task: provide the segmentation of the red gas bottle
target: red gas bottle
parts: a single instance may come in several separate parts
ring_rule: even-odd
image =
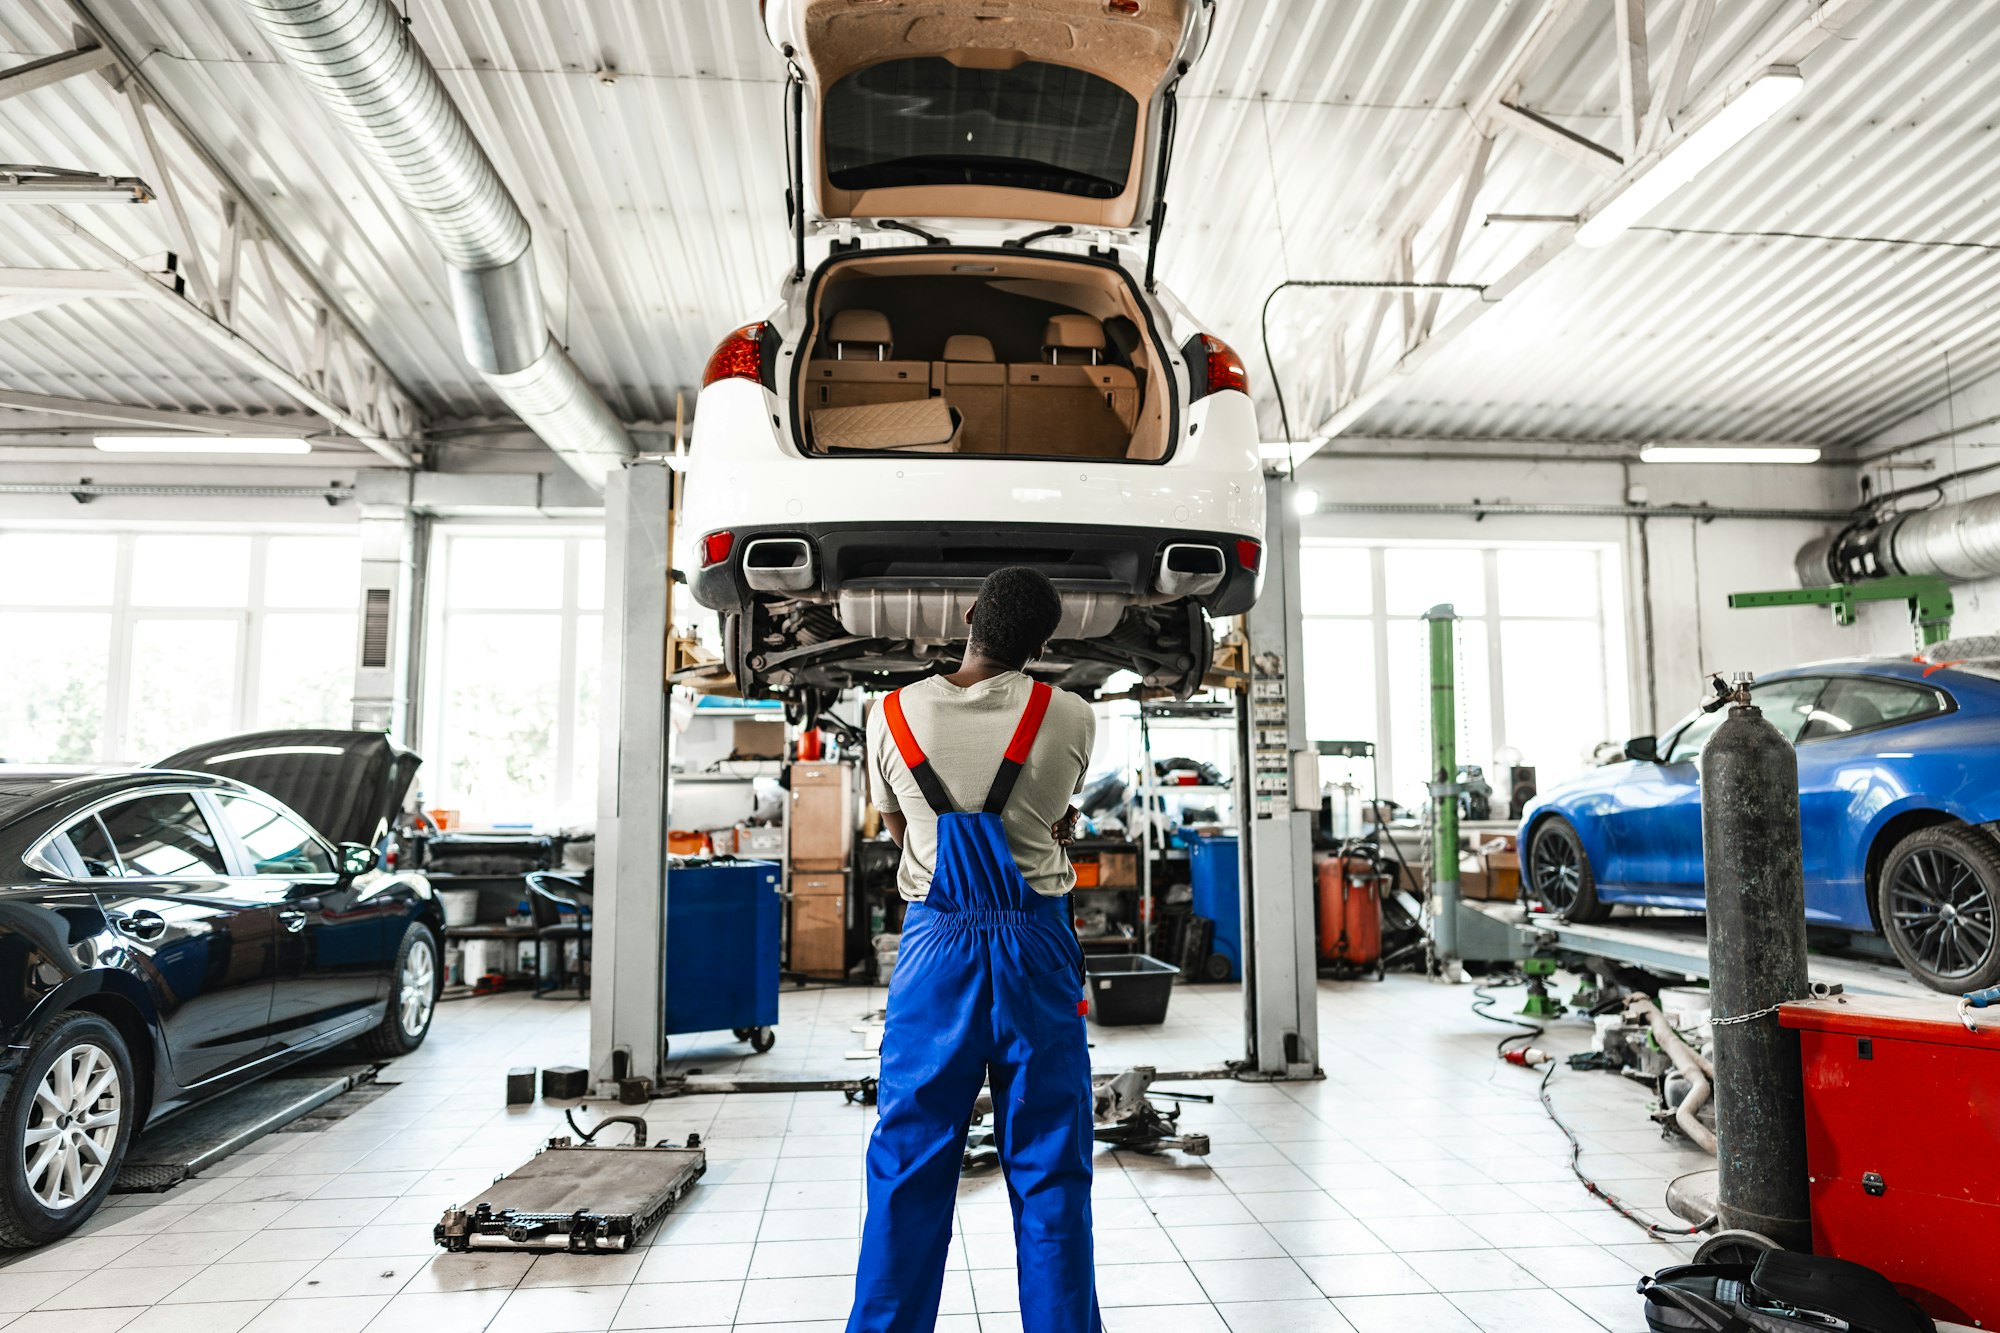
[[[1384,875],[1366,858],[1333,856],[1320,861],[1317,867],[1317,888],[1319,899],[1319,957],[1323,962],[1344,964],[1358,968],[1376,967],[1381,955],[1381,892]]]

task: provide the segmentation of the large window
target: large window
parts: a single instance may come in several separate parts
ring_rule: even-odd
[[[354,536],[266,532],[133,532],[14,530],[0,533],[0,644],[0,758],[28,763],[151,762],[192,743],[251,729],[350,725],[359,547]]]
[[[1429,608],[1450,603],[1458,617],[1455,636],[1459,761],[1484,767],[1492,780],[1503,759],[1534,766],[1543,787],[1582,770],[1598,741],[1623,738],[1629,711],[1616,548],[1594,544],[1478,545],[1307,542],[1303,549],[1301,586],[1308,679],[1304,692],[1311,739],[1376,741],[1385,794],[1409,806],[1422,805],[1430,772]]]
[[[465,527],[440,529],[433,544],[423,783],[427,807],[453,809],[471,827],[552,826],[594,819],[598,755],[596,706],[602,642],[603,544],[597,528],[569,527],[528,531]]]

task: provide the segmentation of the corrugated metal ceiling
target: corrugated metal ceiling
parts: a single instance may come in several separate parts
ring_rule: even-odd
[[[2000,63],[2000,5],[1960,0],[1881,0],[1811,60],[1805,97],[1647,224],[1733,233],[1778,231],[1957,243],[1920,245],[1637,232],[1605,251],[1571,253],[1514,293],[1356,425],[1366,433],[1579,438],[1704,437],[1851,441],[1938,396],[1945,351],[1960,381],[2000,368],[2000,224],[1991,216],[2000,170],[1990,128]],[[413,27],[532,221],[551,321],[616,411],[631,421],[668,420],[719,334],[769,303],[787,259],[779,70],[747,0],[413,0]],[[1211,46],[1186,88],[1161,277],[1247,356],[1277,431],[1258,351],[1260,303],[1283,278],[1389,278],[1394,258],[1380,224],[1388,203],[1453,159],[1468,131],[1466,105],[1494,79],[1540,9],[1532,0],[1223,0]],[[441,263],[232,0],[92,0],[93,12],[270,217],[405,386],[436,419],[478,417],[498,407],[458,355]],[[158,406],[250,410],[287,407],[282,394],[166,338],[133,305],[94,301],[0,321],[0,386]],[[1495,277],[1542,238],[1538,226],[1478,224],[1486,212],[1572,212],[1599,188],[1599,178],[1538,144],[1502,134],[1454,278]],[[91,76],[0,104],[0,158],[134,173],[109,88]],[[1271,337],[1299,431],[1332,411],[1332,330],[1348,326],[1350,362],[1374,296],[1289,291],[1275,303]],[[1591,4],[1521,97],[1552,119],[1608,139],[1618,118],[1608,6]],[[1698,91],[1767,35],[1810,11],[1806,0],[1722,3],[1692,85]],[[0,18],[7,63],[61,50],[71,11],[65,0],[16,0]],[[5,264],[84,266],[85,256],[50,240],[17,210],[0,210]],[[133,257],[165,248],[150,209],[77,213]],[[1678,0],[1655,0],[1649,24],[1658,53],[1678,20]],[[220,226],[212,207],[196,204],[195,230]],[[1392,359],[1393,314],[1375,366]]]

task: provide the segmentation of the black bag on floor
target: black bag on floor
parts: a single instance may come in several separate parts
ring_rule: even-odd
[[[1639,1280],[1638,1291],[1644,1296],[1646,1321],[1654,1333],[1934,1333],[1936,1324],[1875,1270],[1839,1259],[1775,1250],[1763,1253],[1754,1265],[1706,1264],[1671,1267]]]

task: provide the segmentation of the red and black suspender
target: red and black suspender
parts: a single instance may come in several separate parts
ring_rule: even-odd
[[[1037,681],[1031,685],[1030,696],[983,806],[984,813],[999,814],[1004,808],[1042,724],[1053,691],[1051,686]],[[897,691],[885,697],[884,718],[900,753],[934,815],[954,814],[956,806],[908,726]]]

